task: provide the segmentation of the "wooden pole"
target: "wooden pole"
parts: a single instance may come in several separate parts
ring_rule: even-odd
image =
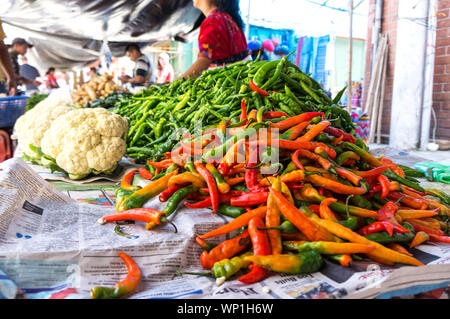
[[[350,24],[349,31],[349,57],[348,78],[348,89],[347,87],[348,96],[347,109],[349,113],[351,112],[352,96],[352,55],[353,39],[352,35],[353,27],[353,0],[349,0],[349,11],[350,21],[349,26]]]
[[[385,52],[384,57],[382,74],[381,81],[381,91],[380,95],[379,106],[377,124],[377,138],[376,142],[377,144],[381,144],[381,123],[384,105],[384,98],[385,88],[386,76],[388,61],[388,48],[386,44],[385,46]],[[386,37],[387,39],[387,34]]]

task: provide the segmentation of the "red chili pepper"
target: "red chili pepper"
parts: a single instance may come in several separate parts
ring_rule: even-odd
[[[247,167],[245,170],[245,180],[247,189],[251,192],[259,192],[263,191],[263,189],[259,184],[257,178],[257,169],[255,168],[251,168],[257,166],[258,148],[255,148],[250,154],[247,164],[248,169]]]
[[[388,221],[378,221],[380,222],[375,222],[369,225],[365,226],[358,230],[358,233],[363,236],[365,236],[372,233],[375,233],[386,230],[388,232],[389,236],[393,236],[394,227],[392,223]]]
[[[212,205],[212,213],[216,213],[218,209],[219,205],[219,193],[215,180],[213,176],[206,168],[202,163],[195,163],[194,165],[198,172],[203,178],[206,182],[208,186],[209,192],[211,197]]]
[[[195,203],[190,203],[184,202],[185,206],[191,208],[207,208],[212,206],[211,196],[208,196],[207,198],[199,202]],[[231,191],[230,193],[224,194],[219,194],[219,203],[222,204],[226,204],[230,203],[230,200],[232,197],[239,196],[243,193],[246,193],[242,191]]]
[[[409,232],[409,230],[400,225],[396,218],[395,219],[395,214],[398,210],[398,206],[391,202],[387,202],[383,207],[378,210],[378,220],[381,221],[387,221],[391,223],[394,227],[395,232],[404,233]]]
[[[356,174],[364,178],[376,177],[382,173],[390,168],[390,166],[382,166],[378,167],[368,171],[355,171]]]
[[[411,224],[414,228],[416,232],[422,231],[430,235],[443,236],[446,234],[441,230],[421,225],[413,221],[414,220],[407,219],[406,221]]]
[[[244,97],[241,102],[241,110],[240,121],[244,121],[242,120],[247,119],[247,115],[246,106],[245,104],[246,100]]]
[[[435,242],[441,242],[450,243],[450,237],[448,236],[442,236],[433,234],[429,234],[430,238],[430,241]]]
[[[260,230],[257,228],[265,228],[265,225],[263,219],[259,217],[254,217],[249,221],[248,226],[248,230],[252,244],[253,248],[253,254],[256,256],[261,255],[259,256],[271,255],[271,248],[267,233],[265,230]],[[269,271],[257,265],[253,265],[252,270],[247,274],[237,279],[243,283],[252,284],[258,282],[265,279]]]
[[[330,126],[326,128],[325,128],[324,132],[329,134],[333,136],[338,138],[342,136],[343,140],[354,144],[355,142],[356,144],[356,139],[350,134],[343,131],[337,128]]]
[[[140,176],[144,178],[145,179],[149,179],[153,178],[153,175],[144,167],[142,167],[138,169]]]
[[[252,193],[247,193],[242,195],[238,197],[234,197],[230,199],[230,205],[233,206],[241,206],[239,207],[251,206],[266,203],[269,195],[269,192],[256,192]]]
[[[317,186],[317,188],[319,195],[324,196],[324,187],[319,186],[318,188]]]
[[[399,201],[409,207],[419,210],[425,210],[428,208],[428,204],[426,201],[406,195],[402,193],[394,191],[388,194],[387,198],[392,201],[396,201],[401,200]]]
[[[314,213],[318,215],[320,215],[320,205],[309,205],[308,208]]]
[[[150,165],[154,166],[156,168],[163,169],[167,169],[170,165],[174,164],[173,163],[172,159],[165,159],[165,160],[158,162],[154,162],[149,160],[146,162]]]
[[[181,188],[185,186],[183,185],[174,184],[170,186],[164,191],[159,195],[159,198],[160,202],[166,202],[173,194],[174,193]]]
[[[380,184],[381,188],[381,200],[384,200],[389,193],[390,184],[389,180],[386,176],[382,175],[378,175],[377,179]]]
[[[304,167],[299,160],[299,154],[301,150],[299,149],[300,150],[296,150],[293,154],[292,152],[291,158],[292,162],[301,170],[305,171],[305,169]]]
[[[262,96],[267,96],[270,94],[267,91],[263,90],[256,86],[252,80],[250,78],[249,84],[252,91],[256,92]]]
[[[270,111],[263,114],[263,119],[270,119],[279,118],[283,116],[288,117],[290,116],[287,113],[279,111]]]
[[[157,225],[159,225],[166,222],[165,214],[157,210],[150,208],[138,208],[136,209],[131,209],[101,217],[97,222],[100,224],[104,224],[109,222],[118,221],[130,220],[139,221],[147,223],[146,229],[150,229]]]
[[[305,187],[304,185],[293,183],[291,183],[287,182],[289,183],[285,183],[288,188],[291,189],[300,189]]]

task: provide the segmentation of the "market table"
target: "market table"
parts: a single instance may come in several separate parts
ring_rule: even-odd
[[[114,212],[114,190],[120,175],[113,181],[99,180],[88,183],[77,183],[63,181],[56,174],[52,180],[46,182],[41,176],[51,179],[49,172],[29,165],[17,157],[0,164],[1,226],[0,270],[6,274],[0,281],[3,295],[13,298],[18,292],[26,298],[89,298],[89,289],[95,285],[114,285],[127,271],[115,253],[119,251],[126,252],[136,260],[143,272],[143,280],[130,298],[262,298],[266,299],[277,298],[388,298],[410,295],[446,287],[450,284],[450,245],[432,243],[420,246],[412,250],[415,257],[427,265],[426,267],[389,267],[368,261],[355,262],[352,268],[344,268],[327,261],[320,272],[309,275],[274,275],[257,284],[245,285],[237,281],[228,281],[218,287],[214,279],[202,276],[175,275],[177,270],[190,271],[199,271],[201,267],[198,260],[202,249],[195,243],[195,235],[209,230],[227,222],[228,218],[218,215],[211,215],[209,209],[188,210],[184,207],[179,209],[173,220],[179,230],[175,234],[170,225],[150,231],[136,225],[121,223],[120,230],[125,236],[116,235],[113,224],[99,225],[97,219],[106,214]],[[374,151],[377,155],[385,154],[400,164],[411,165],[423,159],[390,149],[378,149]],[[162,204],[156,199],[144,205],[158,209]],[[433,187],[448,191],[448,185],[432,183]],[[425,184],[431,182],[421,180]]]

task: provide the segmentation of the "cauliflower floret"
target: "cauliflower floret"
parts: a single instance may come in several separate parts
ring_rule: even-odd
[[[128,122],[119,115],[110,112],[103,108],[96,108],[92,109],[76,109],[57,118],[45,133],[41,143],[42,152],[47,155],[55,159],[57,165],[71,175],[76,176],[85,176],[93,172],[103,172],[113,170],[126,151],[126,139],[128,128]]]
[[[32,157],[36,155],[29,147],[30,144],[40,148],[41,142],[45,132],[56,118],[73,110],[74,108],[70,106],[70,101],[63,99],[49,96],[49,97],[40,102],[32,109],[17,119],[15,126],[15,134],[17,135],[20,148],[24,151],[24,153]]]

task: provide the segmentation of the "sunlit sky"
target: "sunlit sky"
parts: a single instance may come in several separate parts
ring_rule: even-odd
[[[348,10],[349,0],[240,0],[241,14],[245,22],[247,22],[249,10],[250,8],[250,23],[256,25],[268,27],[276,29],[281,28],[294,29],[298,35],[319,36],[328,34],[336,36],[348,37],[349,33],[349,24],[350,20]],[[354,9],[353,24],[353,37],[365,39],[367,36],[368,10],[369,0],[353,0]]]

